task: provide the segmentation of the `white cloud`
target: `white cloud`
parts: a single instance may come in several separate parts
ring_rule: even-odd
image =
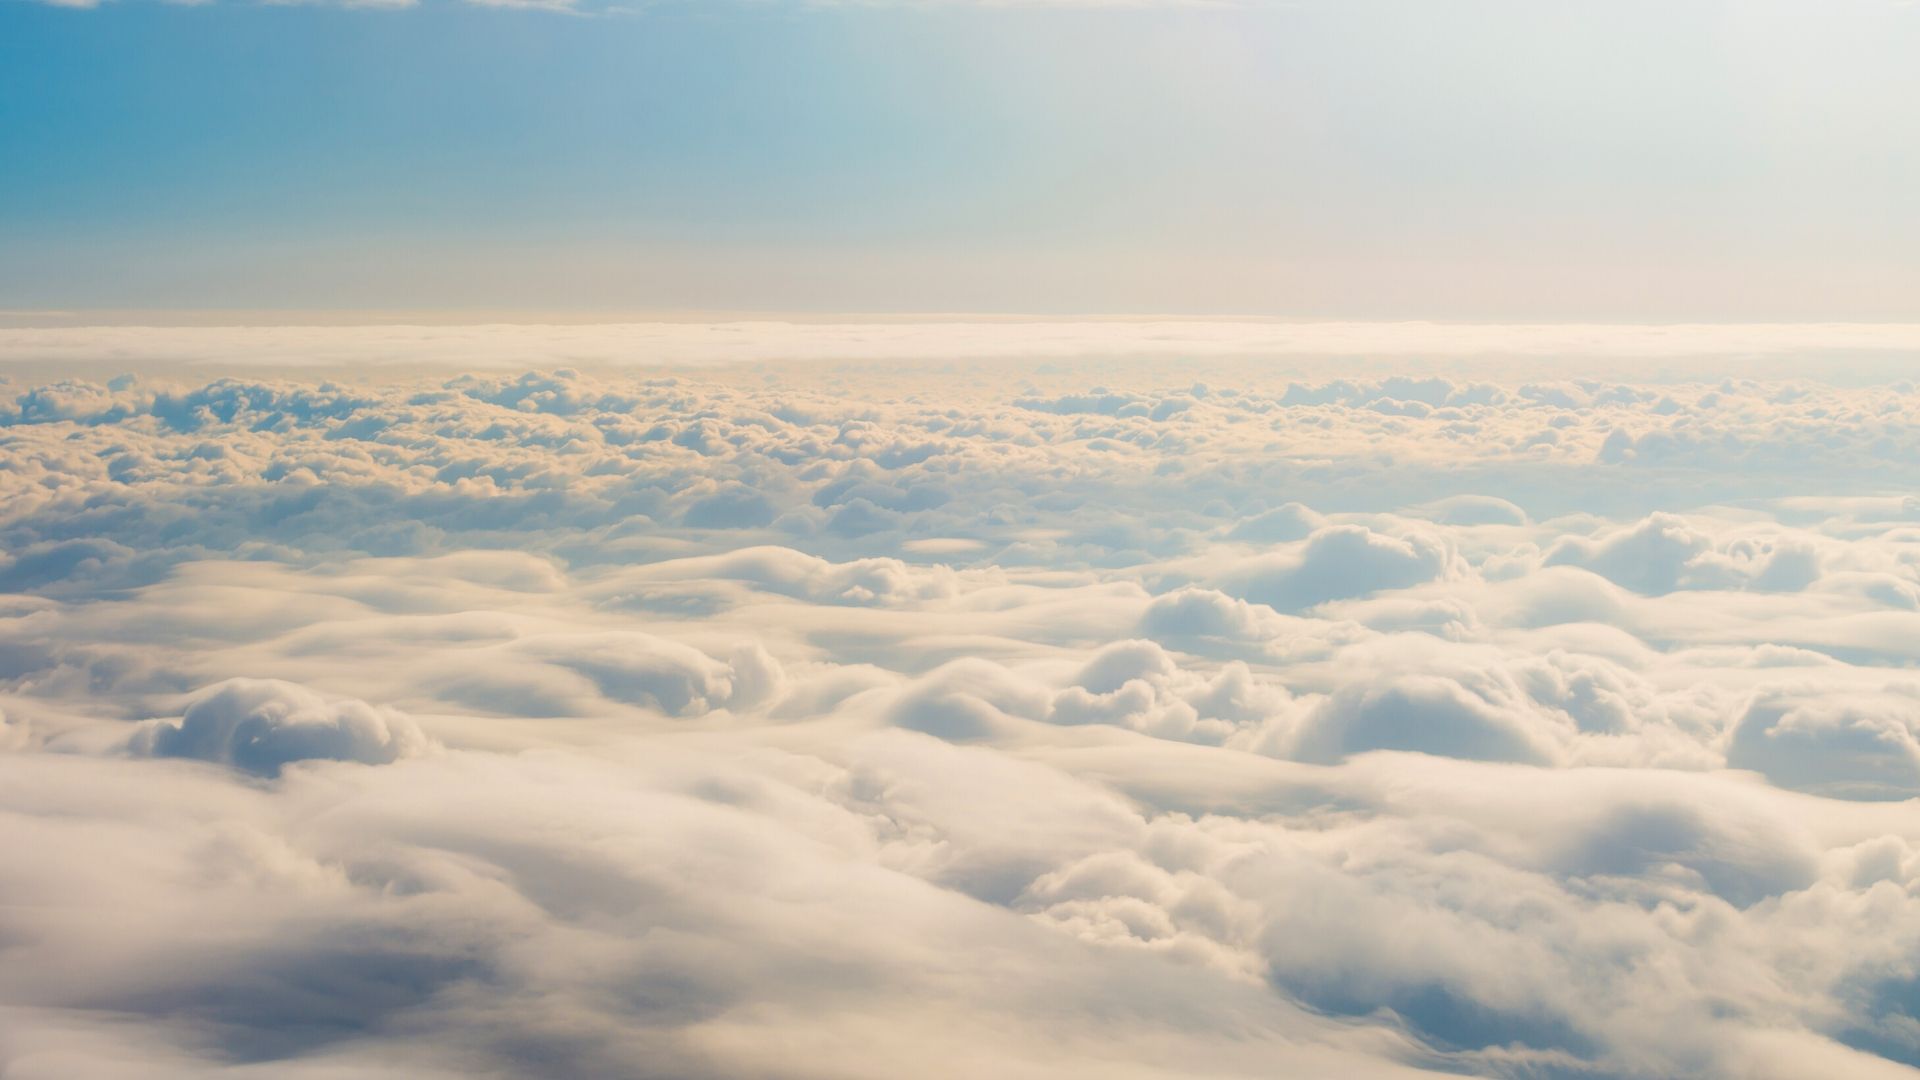
[[[1245,599],[1286,613],[1304,610],[1326,602],[1419,585],[1455,571],[1455,558],[1442,541],[1425,532],[1400,536],[1382,535],[1362,526],[1336,525],[1312,533],[1298,552],[1249,558],[1215,579],[1229,591]]]
[[[1812,689],[1774,691],[1754,700],[1732,726],[1727,751],[1728,765],[1757,770],[1782,786],[1847,798],[1908,798],[1920,796],[1920,684],[1909,684],[1903,691],[1866,697]]]
[[[1898,492],[1919,482],[1920,397],[1910,384],[1751,379],[1504,378],[1495,360],[1458,375],[1275,365],[1239,353],[1382,342],[1404,331],[1186,324],[1024,324],[953,331],[953,354],[1051,353],[1050,362],[862,363],[860,355],[929,356],[943,330],[902,322],[866,341],[839,327],[433,331],[416,343],[423,368],[469,348],[479,370],[529,355],[644,345],[735,367],[459,375],[356,367],[332,381],[259,371],[207,382],[151,358],[195,347],[214,357],[402,357],[398,331],[9,332],[7,350],[135,349],[139,378],[17,378],[0,407],[0,894],[0,1072],[34,1076],[898,1076],[1911,1076],[1920,1053],[1910,1009],[1920,972],[1919,520]],[[1443,333],[1435,350],[1484,346],[1481,330]],[[1738,337],[1678,329],[1679,352]],[[1652,347],[1629,328],[1583,347]]]
[[[355,700],[330,700],[300,686],[278,680],[234,679],[217,684],[190,701],[179,721],[153,720],[137,730],[131,744],[137,752],[154,756],[192,758],[225,764],[259,775],[276,776],[287,764],[314,759],[383,764],[420,752],[427,744],[411,720],[399,713]]]

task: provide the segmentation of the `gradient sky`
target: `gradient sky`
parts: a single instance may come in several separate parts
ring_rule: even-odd
[[[0,309],[174,308],[1087,312],[1525,320],[1900,320],[1920,312],[1920,6],[1882,1],[1593,3],[1397,0],[1215,5],[667,3],[572,13],[429,2],[403,8],[116,2],[82,10],[0,0]]]

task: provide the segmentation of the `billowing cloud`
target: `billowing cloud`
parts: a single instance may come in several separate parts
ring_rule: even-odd
[[[1845,798],[1920,798],[1920,683],[1909,683],[1877,696],[1854,695],[1806,687],[1796,692],[1786,687],[1761,696],[1746,707],[1731,729],[1726,757],[1730,766],[1757,770],[1782,786]]]
[[[382,764],[419,752],[426,742],[410,719],[394,711],[351,699],[330,700],[303,687],[278,680],[232,679],[215,685],[191,701],[178,721],[153,720],[136,732],[131,743],[136,752],[157,756],[192,758],[225,764],[257,775],[276,776],[285,765],[300,761],[327,760]]]
[[[1242,358],[1350,354],[1406,331],[1200,324],[959,329],[939,366],[870,358],[930,356],[937,330],[907,321],[863,336],[823,323],[778,329],[785,360],[760,365],[752,334],[686,326],[532,332],[203,330],[124,336],[139,377],[15,374],[0,406],[0,947],[0,1070],[10,1077],[1479,1076],[1916,1076],[1920,1062],[1912,1005],[1920,972],[1920,560],[1920,395],[1909,381],[1676,374],[1510,373],[1506,359],[1454,373]],[[119,331],[6,331],[2,349],[99,356]],[[738,366],[624,367],[610,361],[635,343]],[[1439,335],[1435,354],[1550,338],[1458,327]],[[1674,328],[1682,354],[1791,334]],[[405,358],[418,364],[310,377],[275,364]],[[234,364],[220,380],[160,362],[178,351]],[[579,359],[502,374],[516,349]],[[432,370],[466,350],[472,374]],[[1631,328],[1609,347],[1654,350]],[[1179,366],[1139,357],[1192,346]]]
[[[1217,579],[1228,590],[1246,599],[1286,613],[1303,610],[1333,600],[1364,596],[1385,590],[1401,589],[1438,579],[1456,568],[1456,561],[1444,543],[1425,533],[1396,536],[1380,534],[1360,525],[1335,525],[1312,533],[1298,551],[1254,558],[1227,571]]]

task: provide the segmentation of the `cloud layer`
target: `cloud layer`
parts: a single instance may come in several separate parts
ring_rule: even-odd
[[[1905,1076],[1920,1060],[1920,502],[1920,392],[1902,380],[1366,377],[1226,359],[1085,361],[799,360],[703,369],[431,373],[403,367],[200,379],[157,364],[124,378],[14,379],[0,388],[0,826],[0,1070],[10,1077],[859,1076]]]

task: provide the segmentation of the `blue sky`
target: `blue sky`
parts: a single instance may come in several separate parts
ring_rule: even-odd
[[[1242,6],[702,3],[568,14],[428,2],[401,10],[218,3],[191,7],[127,0],[82,10],[0,1],[0,308],[1150,312],[1380,318],[1727,320],[1905,319],[1920,313],[1920,208],[1920,7],[1864,0],[1823,3],[1313,3]]]

